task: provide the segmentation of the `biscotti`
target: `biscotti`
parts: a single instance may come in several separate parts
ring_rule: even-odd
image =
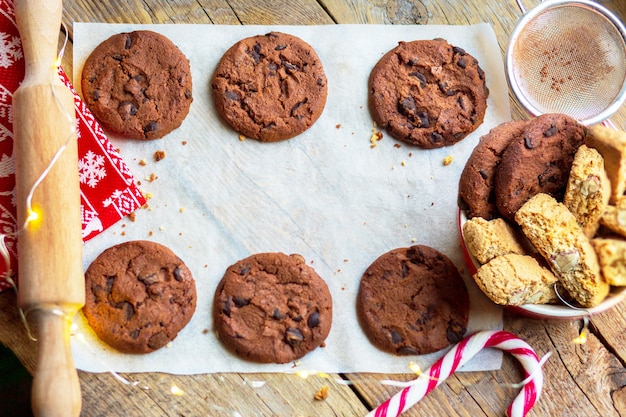
[[[609,284],[601,277],[597,256],[594,249],[573,215],[563,204],[547,194],[541,193],[528,200],[516,213],[515,219],[531,242],[547,261],[563,286],[582,307],[593,307],[600,303],[607,295],[609,291]]]
[[[597,253],[602,274],[609,284],[616,286],[626,286],[626,240],[610,238],[596,238],[591,241]]]
[[[601,224],[611,231],[620,235],[626,237],[626,195],[618,199],[615,205],[609,205],[606,209],[601,219]]]
[[[500,218],[497,218],[489,221],[479,217],[475,217],[462,224],[463,236],[468,249],[473,256],[482,264],[486,264],[493,259],[499,256],[511,253],[520,254],[524,254],[524,249],[517,239],[514,231],[510,224]]]
[[[605,160],[605,168],[611,183],[612,189],[610,203],[615,204],[617,200],[623,196],[626,189],[626,132],[605,127],[601,125],[596,125],[591,128],[589,134],[586,139],[586,144],[598,150]]]
[[[474,280],[480,289],[496,304],[516,306],[524,304],[542,304],[558,302],[558,297],[554,288],[558,281],[557,277],[548,269],[539,265],[536,259],[530,256],[511,253],[499,256],[479,268],[473,276]]]
[[[578,150],[573,161],[563,202],[568,209],[573,213],[587,237],[593,237],[600,226],[600,220],[608,204],[611,193],[611,185],[604,167],[604,159],[597,150],[583,145]]]

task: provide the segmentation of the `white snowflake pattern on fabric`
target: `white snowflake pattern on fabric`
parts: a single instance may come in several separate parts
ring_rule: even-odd
[[[82,159],[80,159],[78,164],[79,172],[79,178],[80,182],[87,185],[92,188],[95,188],[100,180],[106,177],[106,171],[104,167],[104,156],[96,154],[90,150],[85,155]]]
[[[22,58],[21,41],[19,37],[11,35],[7,33],[0,33],[0,67],[8,68],[17,60]]]

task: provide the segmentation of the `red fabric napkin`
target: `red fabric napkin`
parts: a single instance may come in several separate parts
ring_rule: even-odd
[[[86,241],[95,236],[138,208],[145,204],[145,199],[136,185],[131,171],[109,141],[98,123],[73,88],[63,69],[59,67],[59,77],[70,88],[74,95],[77,123],[78,151],[79,156],[78,167],[81,195],[82,239]],[[13,94],[23,80],[25,68],[21,43],[15,20],[14,5],[12,0],[0,0],[0,233],[5,234],[5,243],[10,259],[10,268],[0,257],[0,291],[11,287],[6,278],[8,273],[15,281],[17,268],[17,237],[13,234],[16,230],[15,169],[13,158],[12,109],[11,105]]]

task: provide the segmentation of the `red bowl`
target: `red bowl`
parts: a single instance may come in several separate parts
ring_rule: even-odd
[[[545,319],[568,320],[576,320],[606,311],[622,301],[626,298],[626,287],[612,287],[611,291],[604,301],[592,308],[584,309],[575,308],[562,304],[527,304],[519,306],[506,306],[507,309],[514,312],[528,317]],[[462,228],[467,219],[463,210],[458,209],[458,229],[465,263],[471,275],[474,275],[480,265],[477,260],[473,257],[467,248],[464,237]]]

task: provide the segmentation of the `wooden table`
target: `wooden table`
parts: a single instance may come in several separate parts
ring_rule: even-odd
[[[79,373],[82,391],[84,416],[281,416],[361,416],[399,390],[380,384],[380,380],[391,378],[410,380],[414,375],[345,374],[303,379],[293,375],[271,374],[218,374],[187,376],[160,374],[120,375],[128,380],[139,381],[138,386],[126,385],[109,374]],[[493,26],[503,53],[520,12],[514,0],[459,1],[455,0],[262,0],[110,0],[106,2],[91,0],[66,0],[64,6],[63,20],[69,32],[70,44],[62,64],[71,77],[72,61],[72,22],[86,22],[241,24],[287,24],[306,25],[358,23],[363,24],[468,24],[487,22]],[[536,416],[626,416],[626,302],[609,312],[593,317],[590,322],[590,334],[585,344],[573,344],[582,326],[581,322],[551,322],[526,318],[504,312],[504,328],[522,337],[532,345],[540,356],[552,351],[552,356],[544,366],[545,384],[541,399],[529,415]],[[404,415],[414,416],[500,416],[519,390],[511,385],[521,381],[521,370],[516,360],[506,354],[502,368],[498,371],[456,374]],[[28,340],[19,320],[13,291],[0,293],[0,341],[13,350],[30,372],[34,371],[36,344]],[[626,3],[622,0],[602,0],[604,5],[626,21]],[[621,128],[626,129],[626,109],[622,108],[612,119]],[[322,401],[314,400],[315,393],[325,384],[330,388],[328,398]],[[525,118],[524,112],[512,98],[512,119]],[[179,387],[185,394],[176,396],[171,390],[172,386]],[[527,9],[534,6],[539,0],[525,0]]]

